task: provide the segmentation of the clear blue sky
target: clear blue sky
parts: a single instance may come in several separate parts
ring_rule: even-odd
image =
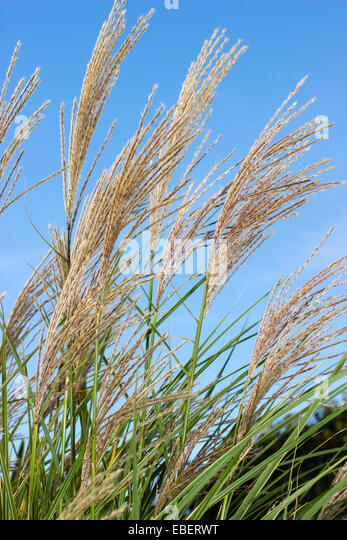
[[[139,15],[153,6],[156,10],[150,28],[122,67],[121,76],[108,103],[96,135],[96,142],[100,141],[114,118],[118,118],[118,126],[105,155],[102,166],[109,165],[121,146],[135,130],[141,112],[154,83],[159,83],[158,99],[169,106],[175,101],[191,61],[195,58],[204,40],[218,27],[228,29],[231,41],[241,37],[249,47],[220,88],[214,106],[214,115],[209,124],[216,136],[222,134],[223,140],[213,162],[234,148],[240,157],[247,151],[274,111],[302,77],[309,73],[309,79],[298,96],[300,104],[315,95],[318,101],[301,118],[306,121],[318,115],[326,115],[336,125],[330,130],[329,139],[316,145],[311,154],[312,161],[331,156],[335,167],[330,179],[347,180],[347,0],[180,0],[179,10],[165,10],[164,0],[128,0],[128,22],[131,27]],[[22,181],[31,184],[59,169],[60,163],[58,110],[63,100],[69,112],[74,96],[79,94],[85,67],[102,23],[113,4],[112,0],[0,0],[0,74],[3,79],[13,48],[18,40],[23,41],[14,79],[31,74],[37,65],[41,67],[41,85],[25,111],[28,116],[47,98],[52,100],[44,121],[27,142]],[[317,195],[303,210],[301,216],[277,226],[277,233],[252,259],[233,281],[216,307],[214,317],[219,317],[218,310],[233,304],[242,292],[240,307],[245,306],[271,287],[281,274],[293,271],[315,247],[332,224],[338,224],[337,231],[311,267],[311,271],[346,253],[347,210],[347,187],[343,186],[327,193]],[[0,219],[0,292],[7,291],[6,310],[10,306],[31,271],[25,262],[35,265],[47,249],[30,225],[24,212],[24,204],[20,201]],[[48,222],[64,223],[60,181],[57,177],[28,197],[28,210],[37,227],[45,234]]]

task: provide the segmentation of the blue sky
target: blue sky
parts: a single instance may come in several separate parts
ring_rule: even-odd
[[[135,129],[146,99],[155,82],[159,84],[158,100],[169,106],[174,103],[191,62],[197,55],[203,42],[217,28],[228,28],[228,34],[232,41],[242,38],[249,48],[220,87],[209,126],[215,135],[223,134],[222,142],[209,165],[235,148],[239,157],[243,156],[279,105],[306,73],[310,77],[297,97],[301,105],[314,95],[318,100],[302,117],[303,122],[320,115],[326,115],[335,126],[329,130],[329,138],[316,145],[311,151],[310,162],[330,156],[335,168],[328,178],[340,180],[347,179],[347,2],[343,0],[180,0],[178,10],[165,9],[164,0],[128,0],[128,28],[134,24],[138,16],[152,7],[156,9],[149,30],[123,65],[120,78],[105,109],[103,118],[97,130],[95,141],[100,143],[114,118],[118,118],[118,126],[105,154],[102,166],[108,166]],[[60,162],[58,110],[63,100],[69,113],[73,98],[79,94],[85,68],[101,25],[113,4],[112,0],[0,0],[0,78],[4,76],[13,49],[18,39],[23,42],[13,81],[31,74],[38,65],[42,70],[40,87],[24,112],[29,116],[46,98],[51,100],[45,119],[26,143],[22,183],[32,184],[59,169]],[[231,283],[215,308],[213,318],[218,318],[225,305],[231,307],[237,300],[240,310],[272,287],[279,276],[294,271],[315,247],[333,224],[338,224],[337,230],[310,267],[309,274],[346,252],[347,220],[346,216],[347,186],[316,195],[303,209],[300,217],[277,225],[275,237],[262,247]],[[30,274],[28,263],[36,265],[46,251],[46,247],[29,224],[23,202],[19,202],[0,218],[0,292],[7,291],[5,307],[9,309],[20,289]],[[60,179],[55,178],[27,198],[29,214],[41,232],[46,235],[48,223],[64,224]]]

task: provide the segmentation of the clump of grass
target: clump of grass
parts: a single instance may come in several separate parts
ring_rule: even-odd
[[[148,98],[136,132],[97,179],[94,170],[115,127],[114,121],[102,147],[95,152],[91,141],[108,96],[118,78],[120,65],[146,30],[152,13],[141,18],[120,45],[125,28],[125,1],[116,2],[100,33],[85,74],[80,97],[74,101],[68,128],[63,104],[60,111],[62,192],[66,216],[65,227],[50,227],[50,249],[21,292],[7,320],[2,312],[1,377],[0,516],[2,520],[109,519],[163,519],[173,510],[179,519],[204,519],[213,510],[217,519],[334,519],[340,515],[347,492],[343,448],[330,449],[326,468],[308,476],[304,461],[312,455],[297,455],[297,449],[343,410],[336,406],[320,421],[310,426],[314,412],[344,392],[345,358],[335,352],[346,340],[346,328],[340,323],[347,310],[346,295],[342,293],[347,259],[340,259],[293,291],[301,271],[276,283],[261,323],[247,323],[246,316],[260,300],[233,320],[229,314],[211,333],[204,330],[204,322],[217,294],[269,236],[277,221],[293,217],[311,195],[339,184],[322,178],[330,168],[327,159],[294,171],[294,166],[315,141],[316,124],[314,120],[288,132],[287,127],[311,102],[299,108],[291,101],[305,80],[301,81],[274,115],[243,160],[235,164],[232,152],[200,179],[198,165],[218,144],[205,129],[217,87],[246,48],[239,42],[230,48],[224,31],[216,31],[191,66],[175,106],[152,111],[156,87]],[[21,81],[7,104],[4,98],[17,53],[16,47],[0,98],[0,141],[2,145],[13,120],[38,85],[37,71],[24,87]],[[1,212],[9,206],[11,194],[19,178],[22,139],[16,137],[3,152],[0,164]],[[145,232],[150,234],[148,272],[124,272],[124,254],[127,243]],[[207,241],[212,246],[206,271],[194,273],[184,284],[176,279],[182,265]],[[172,340],[170,324],[185,307],[192,315],[195,332],[191,339]],[[236,369],[232,362],[244,340],[256,339],[249,363]],[[311,501],[305,498],[316,481],[335,472],[333,486]],[[275,433],[287,432],[286,442],[269,457]],[[46,103],[31,118],[26,128],[31,131],[41,119]],[[201,294],[200,313],[191,313],[189,302]],[[159,262],[155,255],[159,240],[169,238]],[[328,389],[323,396],[315,379],[322,372]],[[19,396],[15,381],[20,375],[25,383],[24,395]],[[90,169],[85,165],[88,154],[95,153]],[[239,322],[245,321],[241,331],[235,331]],[[20,429],[29,435],[21,441]]]

